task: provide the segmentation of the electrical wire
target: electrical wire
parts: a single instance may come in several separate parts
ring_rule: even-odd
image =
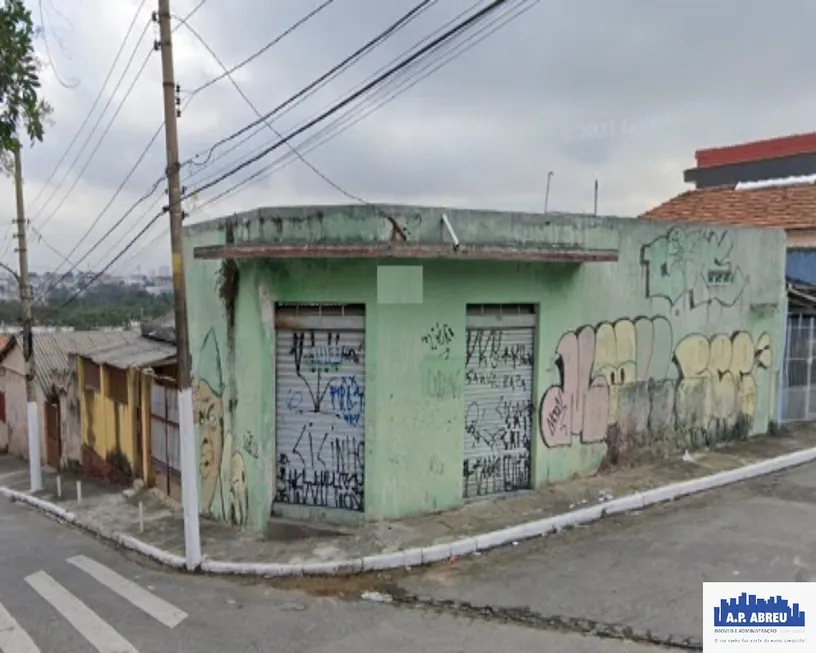
[[[59,286],[95,249],[111,235],[140,204],[150,198],[156,191],[164,178],[160,178],[147,193],[144,194],[132,204],[129,208],[94,244],[87,252],[74,262],[68,270],[55,282],[50,287],[46,292],[49,293],[55,288]]]
[[[429,4],[425,5],[416,13],[410,12],[367,43],[303,88],[277,108],[273,112],[279,119],[294,109],[361,59],[371,52],[387,38],[406,26],[424,12],[428,10],[438,0],[433,0]],[[263,126],[259,126],[224,151],[212,158],[214,145],[209,152],[201,152],[186,160],[183,166],[196,168],[185,178],[185,182],[197,176],[204,170],[253,139],[263,130]],[[207,159],[200,163],[196,162],[195,158],[207,154]],[[457,18],[465,14],[468,10],[460,13]],[[377,72],[384,70],[386,66],[382,66]],[[478,0],[477,5],[485,0]],[[451,24],[454,19],[445,24]],[[390,61],[396,61],[398,57]],[[393,28],[398,25],[397,29]]]
[[[357,85],[348,91],[350,93],[359,89],[393,64],[414,51],[418,48],[461,18],[472,11],[485,2],[485,0],[477,0],[476,2],[446,22],[402,52],[397,55],[379,68]],[[238,146],[250,138],[245,138],[237,145],[224,152],[211,163],[213,163],[223,157]],[[192,172],[184,181],[188,182],[193,178],[199,175],[205,168],[200,168]],[[329,129],[325,126],[322,130],[302,143],[301,146],[311,142],[314,137]],[[260,151],[265,146],[261,146],[252,150],[252,154]],[[216,174],[205,176],[204,180],[208,180],[214,178]],[[392,84],[391,80],[382,87],[383,89]],[[380,93],[382,89],[380,89],[371,95],[373,97]],[[295,104],[282,112],[285,113],[295,106]]]
[[[90,235],[93,230],[122,191],[127,183],[136,171],[160,135],[163,124],[155,131],[153,135],[110,199],[66,256],[67,261],[78,250],[81,245]],[[87,258],[90,251],[72,265],[70,271],[76,268],[78,264]],[[161,176],[154,184],[150,193],[154,192],[163,179]],[[61,267],[61,263],[53,272],[57,273]]]
[[[66,149],[58,160],[46,181],[31,203],[32,207],[36,205],[88,123],[108,84],[141,12],[147,0],[142,0],[130,24],[120,47],[97,95],[85,118]],[[120,78],[102,112],[97,119],[76,156],[54,191],[39,211],[35,211],[32,219],[36,219],[49,203],[64,182],[71,170],[76,164],[102,119],[132,63],[138,49],[138,43],[142,40],[150,25],[150,21],[147,21],[143,30]]]
[[[311,91],[316,87],[333,76],[345,69],[409,23],[438,0],[423,0],[383,31],[322,75],[257,120],[221,139],[211,146],[207,152],[194,155],[181,164],[182,166],[193,163],[195,159],[206,154],[206,160],[195,165],[206,165],[217,148],[263,123],[266,120],[279,113],[285,108]],[[497,0],[500,4],[506,0]]]
[[[496,31],[534,7],[541,0],[522,0],[531,4],[507,11],[504,15],[513,14],[503,20],[499,17],[481,28],[470,37],[455,47],[449,55],[436,65],[431,61],[418,71],[423,75],[416,74],[405,79],[384,99],[355,117],[358,107],[354,107],[318,132],[299,144],[300,153],[310,152],[336,137],[412,88],[421,81],[477,45]],[[201,203],[198,208],[204,208],[233,194],[243,186],[253,181],[259,181],[268,177],[291,164],[293,160],[290,155],[286,154],[229,188]],[[479,39],[474,38],[482,33]],[[382,90],[388,90],[385,85]],[[495,25],[492,30],[487,29]]]
[[[376,208],[364,199],[350,192],[334,181],[302,155],[294,145],[284,138],[283,134],[276,129],[269,120],[264,120],[264,124],[278,139],[284,139],[291,152],[305,165],[309,168],[324,181],[336,190],[348,198],[366,205]],[[257,116],[261,119],[261,113],[236,81],[230,71],[217,54],[202,37],[189,23],[185,23],[186,28],[190,31],[209,53],[223,70],[225,75],[242,98]]]
[[[79,84],[79,80],[75,80],[70,84],[64,81],[60,75],[51,53],[49,41],[47,34],[47,29],[43,4],[43,0],[38,0],[38,4],[40,19],[42,26],[42,35],[48,61],[50,64],[54,75],[57,81],[63,88],[70,89],[76,88]]]
[[[228,69],[222,63],[223,73],[199,86],[190,92],[190,98],[194,96],[247,65],[259,57],[297,29],[335,2],[335,0],[324,0],[324,2],[298,20],[257,51],[237,64]],[[190,27],[187,23],[189,17],[179,20],[178,26],[185,26]]]
[[[117,109],[111,118],[87,160],[69,188],[53,211],[39,226],[41,229],[53,219],[76,187],[101,146],[110,130],[133,90],[138,80],[144,71],[150,59],[151,50],[144,59]]]
[[[403,61],[394,66],[358,91],[354,93],[296,130],[283,139],[252,159],[246,161],[201,187],[182,196],[182,200],[214,186],[282,145],[284,140],[288,140],[308,129],[349,104],[355,99],[385,81],[417,60],[424,54],[432,50],[447,40],[479,22],[483,18],[497,9],[507,4],[508,0],[495,0],[492,4],[459,23]],[[65,301],[57,310],[59,311],[77,298],[119,260],[141,237],[154,224],[162,217],[169,207],[165,207],[162,211],[153,216],[116,256],[86,284]]]
[[[215,186],[247,167],[267,156],[291,139],[310,129],[379,85],[439,45],[475,24],[497,9],[505,5],[509,0],[494,0],[494,2],[465,19],[397,64],[381,74],[361,88],[293,131],[284,139],[280,140],[236,165],[230,170],[203,184],[187,194],[182,195],[181,200]]]
[[[99,279],[142,237],[147,230],[163,216],[166,210],[162,210],[151,218],[151,220],[138,232],[135,235],[121,251],[86,283],[81,288],[76,291],[65,301],[48,313],[48,316],[57,314],[70,304],[77,299]]]
[[[143,1],[135,13],[112,64],[94,101],[85,118],[67,147],[57,161],[48,177],[29,206],[32,210],[52,180],[89,121],[119,60],[146,0]],[[13,226],[13,222],[7,229],[2,239],[6,242]],[[4,258],[10,245],[6,244],[0,254],[0,259]],[[43,13],[42,0],[39,0],[41,16]]]

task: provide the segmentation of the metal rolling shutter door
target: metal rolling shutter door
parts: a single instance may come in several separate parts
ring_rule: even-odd
[[[278,306],[276,313],[276,502],[357,511],[364,511],[364,401],[365,397],[364,310],[361,306],[299,306]]]
[[[530,465],[532,434],[535,313],[530,306],[482,306],[468,307],[467,324],[463,490],[464,498],[505,493],[531,488]]]

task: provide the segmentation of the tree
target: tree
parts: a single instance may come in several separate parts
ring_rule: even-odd
[[[43,141],[44,124],[52,111],[51,107],[40,95],[41,84],[39,74],[42,64],[34,49],[34,41],[39,32],[33,22],[31,11],[27,9],[22,0],[0,0],[0,68],[0,154],[7,163],[8,157],[21,147],[21,132],[27,135],[32,143]]]

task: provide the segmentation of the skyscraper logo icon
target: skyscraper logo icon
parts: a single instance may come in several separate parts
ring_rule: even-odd
[[[790,603],[780,595],[767,598],[759,598],[754,594],[741,593],[738,597],[730,599],[721,599],[719,606],[714,607],[714,627],[745,627],[768,626],[776,628],[785,627],[794,627],[803,628],[806,624],[806,613],[800,609],[799,603]]]

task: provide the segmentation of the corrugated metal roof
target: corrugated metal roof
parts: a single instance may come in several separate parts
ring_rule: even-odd
[[[149,366],[176,357],[176,346],[167,343],[143,337],[139,337],[124,344],[111,346],[91,352],[86,352],[84,355],[91,359],[94,363],[107,365],[121,369],[135,368]]]
[[[145,337],[166,342],[166,343],[175,344],[175,315],[172,311],[161,318],[142,324],[141,333]]]
[[[120,346],[139,338],[138,332],[132,331],[70,331],[66,332],[34,333],[33,340],[36,370],[37,377],[45,393],[48,394],[54,383],[56,373],[65,372],[69,370],[69,363],[68,354],[75,353],[86,355],[93,351],[114,346]]]

